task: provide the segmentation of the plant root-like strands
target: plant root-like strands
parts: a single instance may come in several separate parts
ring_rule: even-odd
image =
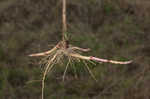
[[[53,68],[54,64],[51,63],[56,59],[57,54],[56,53],[50,61],[49,60],[47,66],[43,74],[42,83],[42,99],[44,99],[44,91],[45,83],[44,85],[46,75],[48,72],[49,71]]]
[[[68,59],[69,59],[64,72],[63,75],[63,81],[65,80],[65,76],[68,68],[70,63],[71,65],[73,61],[76,60],[77,60],[79,63],[82,59],[89,73],[93,79],[97,82],[97,79],[96,78],[88,66],[89,65],[85,62],[86,60],[94,64],[96,64],[93,61],[101,63],[105,63],[122,64],[129,64],[133,61],[118,61],[103,59],[92,56],[84,56],[78,53],[77,54],[77,50],[79,51],[86,52],[90,50],[91,49],[85,49],[77,47],[76,47],[69,45],[68,48],[64,47],[65,43],[62,41],[63,42],[59,42],[55,47],[50,50],[45,52],[37,53],[29,55],[30,56],[36,56],[34,57],[40,56],[44,56],[46,57],[42,59],[41,63],[44,63],[46,66],[43,74],[42,81],[42,99],[44,99],[44,86],[45,86],[44,84],[47,73],[51,71],[51,70],[54,66],[56,64],[60,62],[62,61],[60,60],[64,60],[64,56],[66,57],[67,55]],[[76,69],[75,72],[76,74]],[[75,67],[74,68],[75,70]]]
[[[63,81],[64,83],[66,73],[70,63],[70,58],[66,66],[63,76]]]
[[[72,63],[74,63],[74,59],[73,61],[72,57],[70,57],[70,63],[74,71],[75,78],[78,78],[77,73],[75,66],[76,65]]]
[[[97,82],[97,79],[96,78],[90,69],[88,65],[85,61],[84,59],[83,61],[88,71],[93,79]]]

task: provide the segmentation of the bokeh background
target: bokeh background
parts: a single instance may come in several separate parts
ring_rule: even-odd
[[[67,0],[67,12],[68,30],[70,37],[70,41],[72,44],[80,47],[93,49],[87,53],[82,53],[85,55],[91,55],[103,58],[118,60],[133,60],[133,63],[128,65],[116,65],[107,63],[97,64],[95,65],[88,63],[91,69],[98,81],[97,83],[92,79],[82,62],[74,64],[78,73],[75,74],[71,65],[67,73],[65,82],[62,82],[62,77],[66,61],[64,59],[64,66],[56,65],[52,72],[48,74],[45,84],[46,84],[45,93],[45,99],[150,99],[150,56],[150,0]],[[42,78],[42,68],[39,63],[40,58],[34,58],[28,57],[29,54],[38,52],[45,51],[51,48],[61,40],[62,23],[61,22],[61,0],[0,0],[0,99],[41,99],[41,82],[37,81]]]

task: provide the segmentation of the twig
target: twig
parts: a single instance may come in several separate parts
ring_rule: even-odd
[[[44,56],[50,54],[56,50],[57,48],[57,46],[55,46],[55,47],[48,51],[39,53],[32,54],[28,55],[32,57],[35,56]]]
[[[78,50],[80,51],[87,52],[91,50],[88,48],[86,49],[78,47],[71,47],[70,49],[74,50]]]
[[[111,63],[116,64],[129,64],[133,61],[117,61],[104,59],[99,58],[91,56],[90,59],[91,60],[99,62]]]
[[[42,83],[42,99],[44,99],[44,91],[45,83],[44,85],[46,75],[48,71],[50,71],[54,65],[54,64],[51,63],[55,60],[55,59],[57,56],[57,55],[56,53],[50,61],[49,61],[47,66],[43,74]],[[51,64],[52,64],[52,65],[51,66]]]
[[[91,56],[84,56],[79,54],[75,54],[71,53],[70,55],[73,57],[74,57],[86,60],[91,60],[99,62],[109,63],[118,64],[129,64],[133,61],[117,61],[104,59],[99,58]]]

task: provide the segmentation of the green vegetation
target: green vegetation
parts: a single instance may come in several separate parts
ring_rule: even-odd
[[[96,83],[90,76],[83,63],[74,63],[76,70],[76,75],[72,65],[67,72],[65,82],[62,82],[62,77],[64,69],[64,65],[60,64],[54,68],[52,72],[48,74],[45,83],[45,99],[117,99],[148,99],[150,90],[149,82],[150,68],[149,66],[150,62],[149,55],[150,57],[150,38],[149,34],[150,30],[150,7],[147,0],[113,0],[115,1],[107,0],[69,0],[67,5],[68,9],[67,15],[68,21],[68,34],[72,44],[85,48],[89,48],[93,51],[83,54],[96,56],[98,57],[119,60],[128,60],[133,59],[134,61],[132,64],[126,65],[98,64],[94,65],[89,62],[89,66],[99,82]],[[61,37],[61,6],[58,0],[0,0],[0,99],[40,99],[41,91],[41,82],[37,81],[42,79],[42,75],[41,69],[44,68],[39,66],[39,58],[33,59],[27,56],[28,55],[34,52],[41,52],[46,50],[52,48],[53,44],[57,44]]]

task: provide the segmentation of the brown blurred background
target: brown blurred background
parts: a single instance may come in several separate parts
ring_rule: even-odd
[[[64,59],[64,66],[57,65],[53,72],[48,74],[46,81],[45,95],[45,99],[150,99],[150,65],[150,14],[150,0],[67,0],[67,12],[68,30],[72,44],[80,47],[93,49],[84,55],[91,55],[103,58],[118,60],[134,60],[133,64],[126,65],[100,64],[95,65],[88,63],[91,69],[98,81],[97,84],[90,76],[83,63],[74,63],[77,71],[75,75],[71,65],[67,73],[65,82],[62,82],[62,76],[66,62]],[[39,64],[40,58],[34,58],[28,57],[28,54],[47,50],[51,48],[61,40],[61,30],[62,25],[61,20],[61,0],[0,0],[0,99],[40,99],[41,95],[41,82],[32,80],[40,80],[42,76],[42,69]],[[74,78],[76,74],[79,78]]]

